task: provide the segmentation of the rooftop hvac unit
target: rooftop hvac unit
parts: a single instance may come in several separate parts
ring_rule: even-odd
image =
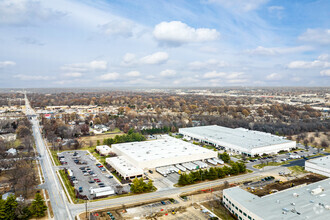
[[[311,190],[311,194],[314,195],[320,194],[323,190],[323,188],[319,187],[318,188]]]

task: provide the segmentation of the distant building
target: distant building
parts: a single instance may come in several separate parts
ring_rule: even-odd
[[[321,220],[330,219],[330,179],[326,179],[318,182],[300,187],[287,189],[276,193],[260,197],[246,191],[238,187],[235,187],[223,190],[223,204],[237,219],[246,220],[295,220],[306,219]]]
[[[325,156],[323,157],[312,159],[305,161],[305,170],[308,171],[319,174],[329,177],[330,177],[330,156]]]
[[[5,152],[8,152],[6,153],[13,155],[13,156],[17,155],[17,150],[13,148],[11,148]]]
[[[296,142],[288,140],[284,137],[282,137],[263,132],[255,131],[242,128],[238,128],[234,129],[215,125],[205,126],[185,128],[180,128],[178,133],[182,134],[185,139],[197,141],[206,144],[213,145],[219,149],[223,149],[235,153],[244,154],[249,156],[266,154],[273,154],[277,153],[282,150],[289,150],[296,147]]]
[[[98,151],[100,155],[105,156],[109,155],[111,152],[111,148],[109,146],[105,145],[99,145],[101,146],[96,146],[96,150]]]
[[[6,142],[9,142],[17,140],[16,139],[16,134],[12,133],[7,133],[9,134],[4,134],[0,135],[0,139],[1,139]]]

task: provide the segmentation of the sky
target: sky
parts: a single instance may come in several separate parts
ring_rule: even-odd
[[[108,87],[112,88],[129,87],[211,87],[236,86],[330,86],[330,0],[324,0],[161,0],[0,0],[0,88],[96,87]]]

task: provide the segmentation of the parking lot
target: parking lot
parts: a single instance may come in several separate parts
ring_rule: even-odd
[[[65,152],[62,152],[59,156],[65,157],[61,159],[68,163],[61,166],[64,168],[72,170],[72,174],[74,181],[74,187],[78,190],[81,195],[86,195],[89,199],[93,199],[89,191],[90,188],[102,188],[107,186],[111,186],[116,192],[116,186],[120,184],[116,180],[107,169],[106,169],[100,164],[97,166],[98,163],[94,157],[90,155],[87,151],[69,151]],[[124,191],[129,190],[129,186],[124,186]]]

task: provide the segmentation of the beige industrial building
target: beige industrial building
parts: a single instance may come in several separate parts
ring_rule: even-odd
[[[244,220],[299,220],[304,219],[321,220],[330,219],[330,179],[326,179],[315,183],[296,188],[292,188],[275,193],[260,197],[244,190],[239,187],[234,187],[223,190],[223,204],[237,219]]]
[[[305,161],[305,170],[308,171],[330,177],[330,156],[323,156],[325,157],[321,157],[313,159],[312,159]]]
[[[107,158],[106,162],[112,166],[123,178],[135,178],[150,169],[154,169],[160,167],[178,164],[195,161],[202,161],[213,158],[217,158],[217,152],[177,139],[166,135],[162,138],[157,140],[138,142],[134,142],[118,144],[112,144],[112,151],[118,155],[118,157]]]
[[[239,154],[243,154],[251,156],[257,155],[268,154],[275,154],[282,150],[289,150],[296,147],[296,142],[288,140],[284,137],[273,135],[268,133],[245,129],[246,128],[235,128],[235,129],[214,125],[209,126],[204,126],[185,128],[180,128],[178,133],[182,134],[185,139],[192,140],[207,144],[212,145],[220,149]]]

